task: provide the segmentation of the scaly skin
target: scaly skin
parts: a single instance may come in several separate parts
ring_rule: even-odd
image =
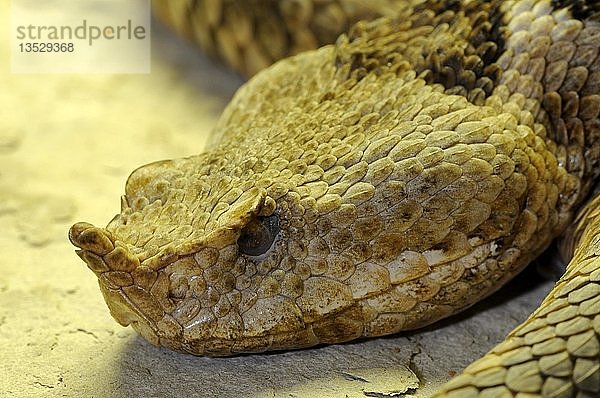
[[[333,45],[288,58],[258,74],[237,92],[214,132],[218,142],[208,151],[194,157],[157,162],[137,169],[128,179],[121,212],[104,229],[80,222],[68,233],[80,256],[97,275],[102,292],[114,318],[123,325],[131,325],[151,343],[198,355],[227,355],[346,341],[363,336],[377,336],[418,328],[462,310],[504,285],[567,227],[598,175],[600,120],[600,25],[596,11],[549,0],[482,2],[434,2],[398,8],[396,16],[359,23]],[[576,254],[563,278],[538,311],[494,350],[439,392],[456,396],[519,396],[520,392],[548,396],[595,396],[599,393],[600,286],[595,258],[598,201],[593,201],[582,218]]]
[[[534,394],[546,397],[597,397],[600,393],[600,237],[600,196],[596,196],[585,208],[576,224],[577,248],[565,273],[537,310],[527,320],[508,335],[506,339],[482,358],[473,363],[460,375],[442,387],[433,397],[458,397],[485,396],[512,397],[517,392]]]
[[[381,16],[394,15],[400,10],[408,7],[407,0],[329,0],[325,1],[301,0],[197,0],[154,0],[153,5],[155,13],[182,35],[199,45],[204,51],[225,61],[234,69],[247,76],[251,76],[270,65],[277,60],[325,45],[333,43],[340,34],[348,31],[353,24],[361,20],[371,20]]]

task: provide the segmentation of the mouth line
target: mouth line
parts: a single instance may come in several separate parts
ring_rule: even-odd
[[[113,318],[124,326],[133,325],[135,329],[147,339],[155,344],[159,345],[159,329],[151,314],[145,312],[130,294],[136,293],[140,288],[136,286],[131,276],[132,272],[142,264],[137,256],[132,254],[130,250],[117,240],[111,232],[94,226],[88,223],[77,223],[70,228],[68,236],[72,244],[79,248],[76,253],[98,277],[100,288]],[[117,276],[130,275],[120,283],[110,276]],[[175,257],[171,256],[168,260],[175,261]],[[160,258],[165,262],[166,258],[164,256]]]

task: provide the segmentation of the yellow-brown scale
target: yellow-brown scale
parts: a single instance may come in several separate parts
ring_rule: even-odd
[[[397,16],[359,23],[333,45],[288,58],[261,72],[240,89],[218,122],[212,148],[199,156],[158,162],[137,169],[128,180],[121,211],[104,230],[81,222],[71,228],[70,238],[97,277],[112,314],[122,325],[130,324],[152,343],[199,355],[220,355],[302,347],[418,328],[459,311],[495,291],[540,253],[570,222],[598,174],[600,93],[600,24],[593,8],[585,10],[566,2],[524,1],[489,2],[480,7],[477,2],[430,2],[397,10]],[[598,292],[597,267],[581,264],[578,255],[546,305],[491,354],[495,359],[477,362],[445,390],[463,397],[481,394],[529,392],[548,395],[557,385],[570,391],[597,392],[598,362]],[[554,373],[547,362],[582,353],[581,359],[573,359],[572,373]],[[530,353],[514,360],[512,352],[524,353],[512,343],[517,340]],[[571,305],[566,318],[561,309],[564,301]],[[585,234],[581,242],[596,242]]]
[[[501,396],[511,397],[519,393],[547,397],[596,397],[600,392],[600,244],[598,232],[600,228],[600,197],[596,197],[586,208],[576,225],[577,247],[565,274],[530,318],[509,334],[505,340],[494,348],[485,356],[467,367],[463,373],[445,385],[434,397],[442,397]]]
[[[402,0],[372,0],[368,2],[353,0],[318,1],[308,0],[253,0],[241,1],[219,0],[154,0],[153,5],[156,14],[171,25],[175,30],[197,44],[209,54],[227,62],[229,66],[245,75],[250,76],[267,67],[277,60],[328,44],[333,43],[340,34],[347,31],[353,24],[361,20],[371,20],[384,15],[394,15],[398,10],[407,8],[409,2]]]

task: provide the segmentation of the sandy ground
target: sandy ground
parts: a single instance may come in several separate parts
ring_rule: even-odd
[[[401,396],[422,397],[489,348],[528,315],[552,286],[529,272],[487,301],[466,313],[422,332],[291,352],[217,359],[192,357],[156,348],[139,338],[131,328],[123,328],[112,320],[98,289],[96,279],[76,255],[66,236],[70,224],[83,220],[102,226],[119,210],[119,200],[127,176],[136,167],[155,160],[188,155],[201,151],[212,125],[242,80],[210,61],[154,23],[152,73],[148,75],[14,75],[9,72],[7,39],[0,41],[0,323],[0,397],[248,397],[330,397]],[[0,4],[0,21],[8,22],[8,1]]]

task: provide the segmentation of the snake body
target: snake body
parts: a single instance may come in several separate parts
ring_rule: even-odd
[[[237,92],[214,130],[215,144],[201,155],[149,164],[134,171],[127,182],[120,213],[104,229],[77,222],[68,233],[81,258],[96,275],[112,316],[123,325],[132,325],[147,341],[183,352],[216,356],[335,343],[366,336],[379,336],[421,327],[465,308],[500,288],[570,225],[600,173],[600,7],[593,1],[431,1],[421,2],[374,2],[384,8],[372,12],[383,17],[357,23],[334,44],[283,59],[254,77]],[[565,273],[539,309],[503,342],[441,389],[439,396],[506,396],[591,397],[600,395],[600,234],[600,199],[594,199],[579,214],[572,236],[575,253]],[[182,31],[208,48],[234,34],[215,23],[237,14],[225,12],[209,18],[211,33],[202,33],[191,24],[192,7],[215,2],[182,2],[163,14]],[[235,66],[245,65],[242,34],[238,47],[220,53]]]

